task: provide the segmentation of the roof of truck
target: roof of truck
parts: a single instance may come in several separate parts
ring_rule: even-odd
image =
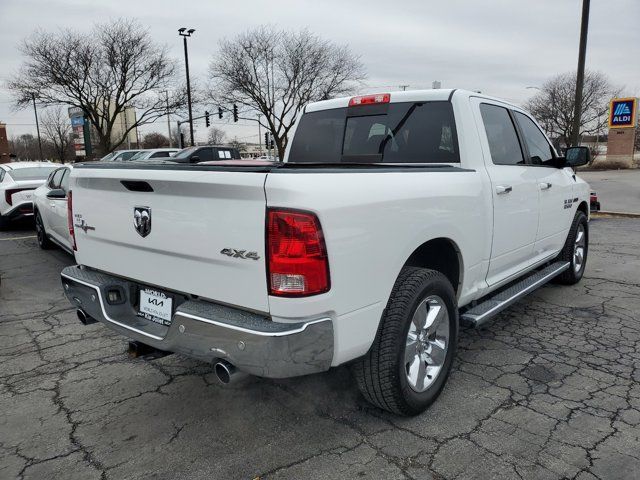
[[[309,112],[337,108],[343,108],[348,106],[351,99],[357,97],[380,94],[386,94],[390,95],[389,103],[413,102],[428,101],[450,101],[454,94],[457,97],[478,97],[498,101],[507,104],[512,105],[512,103],[499,98],[493,97],[477,92],[460,89],[426,89],[422,90],[392,91],[373,91],[353,96],[343,97],[306,104],[305,112]]]

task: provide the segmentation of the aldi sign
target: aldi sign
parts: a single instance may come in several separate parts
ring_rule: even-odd
[[[609,125],[610,128],[636,127],[636,111],[637,109],[636,98],[619,98],[617,99],[613,99],[610,104]]]

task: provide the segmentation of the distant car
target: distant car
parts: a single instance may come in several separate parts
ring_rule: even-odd
[[[51,162],[13,162],[15,163],[0,164],[0,228],[5,227],[12,221],[33,217],[33,191],[45,182],[49,174],[58,166]]]
[[[597,193],[593,190],[590,194],[590,210],[593,211],[599,211],[602,209],[601,208]]]
[[[43,249],[49,249],[55,244],[73,255],[72,243],[68,225],[68,205],[69,179],[72,167],[71,165],[64,165],[51,172],[46,182],[34,191],[34,212],[38,245]]]
[[[241,159],[240,153],[236,148],[221,146],[195,146],[183,149],[168,160],[179,163],[195,163],[216,161],[225,160],[237,160]]]
[[[116,150],[106,155],[99,160],[101,161],[127,161],[131,159],[135,155],[141,151],[141,149],[134,150]]]
[[[148,149],[142,150],[132,156],[129,160],[133,161],[152,160],[158,158],[167,159],[175,155],[181,149],[173,148],[161,148],[157,149]]]

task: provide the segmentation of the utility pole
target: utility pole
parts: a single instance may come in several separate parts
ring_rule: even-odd
[[[582,7],[581,27],[580,36],[579,52],[576,82],[574,113],[573,123],[571,135],[571,146],[577,146],[579,142],[579,132],[581,120],[582,108],[582,94],[583,90],[586,50],[589,18],[590,0],[583,0]]]
[[[32,93],[32,97],[34,110],[36,124],[39,147],[39,150],[40,160],[44,160],[43,155],[42,147],[41,138],[39,127],[39,123],[38,118],[36,104],[35,95],[36,94]]]
[[[169,144],[170,149],[172,146],[171,130],[170,125],[169,103],[168,91],[169,90],[165,90],[166,100],[167,121],[168,134]]]
[[[191,146],[194,146],[195,142],[194,141],[193,120],[192,115],[192,105],[190,84],[189,67],[188,57],[187,38],[191,36],[195,31],[195,29],[187,29],[183,27],[178,30],[179,31],[179,35],[183,37],[184,45],[185,64],[186,72],[187,90],[188,108],[190,131],[190,136]]]

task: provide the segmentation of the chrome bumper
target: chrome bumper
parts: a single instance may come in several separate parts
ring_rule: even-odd
[[[240,370],[261,377],[282,378],[303,375],[329,370],[333,355],[333,330],[331,318],[323,318],[297,323],[279,323],[259,314],[200,300],[193,300],[182,294],[170,293],[174,301],[174,312],[170,326],[161,325],[136,315],[137,298],[140,284],[79,266],[70,266],[60,272],[66,298],[77,308],[121,334],[161,350],[179,353],[209,362],[224,358]],[[113,289],[119,290],[123,299],[119,304],[108,304],[107,292]]]

